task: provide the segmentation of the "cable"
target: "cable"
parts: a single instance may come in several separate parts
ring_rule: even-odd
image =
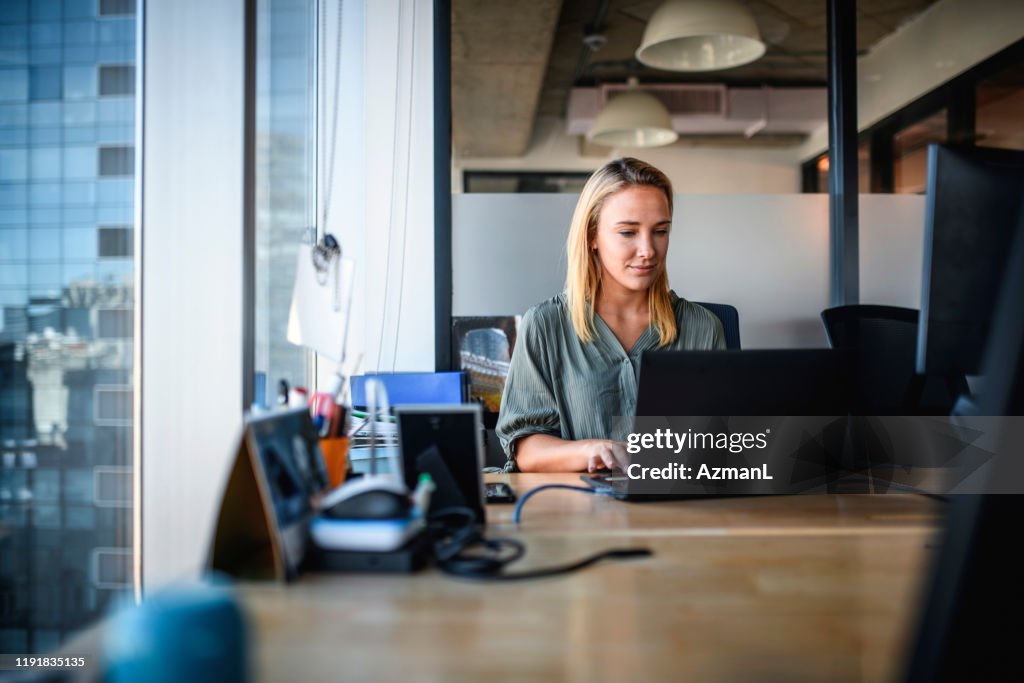
[[[599,552],[572,563],[514,573],[504,573],[505,568],[525,555],[526,548],[521,540],[509,538],[486,538],[472,509],[458,506],[440,509],[431,514],[428,532],[433,543],[435,564],[443,573],[464,579],[504,581],[516,581],[550,577],[578,571],[606,559],[618,560],[648,557],[654,553],[648,548],[614,548]],[[544,485],[531,490],[520,499],[520,503],[539,490],[558,488],[593,492],[589,489],[565,485]]]
[[[507,562],[492,570],[491,566],[481,563],[479,570],[471,566],[454,566],[451,562],[437,565],[447,574],[468,579],[504,581],[517,581],[551,577],[569,573],[583,569],[606,559],[628,559],[648,557],[653,555],[652,551],[646,548],[618,548],[599,552],[573,563],[553,567],[508,574],[502,573],[501,569]]]
[[[527,500],[535,494],[541,491],[551,489],[562,489],[579,491],[590,494],[595,494],[600,493],[595,489],[588,487],[559,484],[549,484],[536,487],[528,491],[521,496],[514,509],[512,522],[518,526],[520,520],[521,510]]]
[[[501,573],[504,565],[522,556],[522,552],[507,561],[494,560],[484,557],[471,559],[468,563],[463,558],[438,564],[439,568],[447,574],[461,578],[481,580],[508,581],[517,581],[551,577],[569,573],[583,569],[606,559],[633,559],[653,556],[652,550],[646,548],[616,548],[599,552],[573,563],[515,573]],[[499,539],[503,542],[511,542],[523,545],[510,539]]]

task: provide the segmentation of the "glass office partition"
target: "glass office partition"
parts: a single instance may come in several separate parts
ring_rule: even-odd
[[[316,24],[316,2],[312,0],[259,0],[257,4],[256,169],[255,361],[255,400],[273,402],[273,389],[282,378],[292,386],[308,386],[311,375],[307,354],[303,349],[286,342],[286,328],[299,245],[315,226]]]
[[[1024,64],[1018,63],[1007,68],[978,84],[976,91],[976,142],[978,146],[1012,149],[1024,149],[1024,78]]]
[[[134,264],[134,206],[137,19],[136,2],[13,0],[0,3],[0,653],[47,652],[99,615],[113,599],[132,588],[132,488]]]
[[[812,173],[810,181],[804,189],[805,192],[828,193],[829,181],[830,155],[826,153],[821,155],[814,160]],[[865,193],[870,191],[871,183],[871,162],[870,147],[867,142],[863,142],[858,145],[858,187],[859,193]]]
[[[947,110],[945,109],[901,129],[893,136],[893,159],[894,193],[923,193],[925,189],[927,170],[927,148],[929,144],[946,142],[948,129]]]

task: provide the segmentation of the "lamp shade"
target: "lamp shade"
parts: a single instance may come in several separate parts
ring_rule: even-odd
[[[610,99],[595,119],[588,136],[591,141],[611,147],[653,147],[671,144],[678,139],[678,135],[672,128],[671,116],[662,102],[652,95],[636,89],[635,80],[631,79],[630,89]]]
[[[711,71],[739,66],[759,59],[766,49],[753,16],[747,7],[737,0],[667,0],[655,10],[646,27],[641,44],[636,53],[637,60],[650,67],[675,71]]]

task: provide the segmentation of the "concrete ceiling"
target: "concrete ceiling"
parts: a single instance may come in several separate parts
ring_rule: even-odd
[[[461,156],[500,157],[522,155],[528,144],[562,4],[560,0],[531,0],[524,2],[509,0],[453,0],[452,6],[451,42],[453,145]]]
[[[722,83],[733,86],[825,86],[827,65],[826,0],[747,0],[768,48],[763,58],[751,64],[728,70],[695,75],[648,69],[633,58],[647,21],[662,0],[452,0],[452,84],[453,144],[458,157],[516,157],[526,153],[536,116],[564,117],[571,87],[623,82],[632,74],[649,83]],[[858,0],[857,48],[863,53],[937,0]],[[601,33],[607,42],[595,52],[583,45],[584,34]]]

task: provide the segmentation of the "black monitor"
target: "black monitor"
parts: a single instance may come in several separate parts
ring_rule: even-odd
[[[992,488],[1009,487],[1009,493],[954,496],[947,517],[946,528],[934,556],[931,573],[924,592],[916,631],[906,663],[905,680],[912,683],[976,680],[1024,680],[1024,662],[1017,652],[1021,639],[1020,613],[1024,606],[1024,583],[1020,577],[1019,563],[1008,561],[1008,539],[1016,538],[1024,510],[1024,496],[1014,492],[1020,481],[1020,467],[1017,462],[1023,436],[1019,420],[1003,421],[998,450],[1001,454],[989,476]],[[979,415],[1024,415],[1024,281],[1024,213],[1021,214],[1020,228],[1009,257],[983,364],[986,380],[983,393],[977,398]]]
[[[711,351],[647,351],[642,356],[636,416],[844,416],[849,413],[851,397],[849,356],[842,351],[830,349]]]
[[[930,145],[928,155],[921,317],[918,333],[917,372],[921,374],[950,375],[956,373],[977,374],[981,368],[981,360],[998,291],[1002,282],[1008,252],[1013,239],[1024,194],[1024,151]]]
[[[982,393],[978,398],[978,413],[984,415],[1024,416],[1024,207],[1022,207],[1016,236],[1005,267],[1006,272],[994,316],[987,345],[983,370],[985,381]]]

